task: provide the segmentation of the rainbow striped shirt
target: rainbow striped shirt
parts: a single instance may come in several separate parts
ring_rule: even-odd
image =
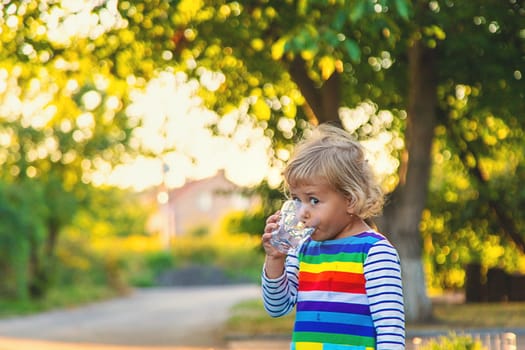
[[[288,314],[296,305],[296,318],[292,337],[291,350],[364,350],[381,349],[396,350],[405,348],[404,307],[400,264],[397,251],[385,237],[375,232],[363,232],[363,233],[341,239],[320,242],[309,239],[300,247],[297,255],[289,254],[286,261],[285,272],[280,278],[268,279],[263,272],[262,281],[264,307],[271,316],[276,317]]]

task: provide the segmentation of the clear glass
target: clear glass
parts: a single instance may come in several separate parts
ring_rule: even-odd
[[[300,219],[301,202],[294,200],[287,200],[282,204],[280,215],[279,228],[272,232],[271,244],[283,253],[288,253],[295,249],[315,231],[315,227],[307,227]]]

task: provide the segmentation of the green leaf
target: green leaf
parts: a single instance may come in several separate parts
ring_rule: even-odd
[[[286,51],[299,52],[305,50],[312,50],[316,48],[318,39],[317,35],[314,33],[312,33],[312,28],[307,26],[306,28],[301,29],[297,35],[292,38],[287,46],[285,47]]]
[[[344,46],[348,54],[352,61],[357,62],[361,61],[360,60],[361,52],[359,46],[357,42],[351,39],[346,39],[343,43]]]
[[[338,45],[340,41],[338,35],[338,33],[332,30],[327,30],[323,32],[322,36],[323,40],[327,42],[330,46],[334,47]]]
[[[309,1],[305,0],[299,0],[297,6],[297,10],[299,15],[305,15],[309,10]]]
[[[362,18],[366,8],[366,0],[362,0],[357,2],[351,11],[349,16],[351,21],[353,22],[357,22],[358,20]]]
[[[346,20],[347,12],[344,10],[341,9],[337,11],[337,12],[331,26],[334,30],[339,31],[343,28],[344,25]]]
[[[404,19],[407,20],[410,18],[411,14],[411,9],[409,3],[405,0],[395,0],[396,7],[399,15]]]

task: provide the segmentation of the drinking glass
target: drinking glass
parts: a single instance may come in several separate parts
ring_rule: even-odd
[[[281,207],[280,215],[279,228],[272,232],[271,244],[283,253],[288,253],[295,249],[315,231],[315,227],[307,227],[300,219],[301,202],[294,200],[286,200]]]

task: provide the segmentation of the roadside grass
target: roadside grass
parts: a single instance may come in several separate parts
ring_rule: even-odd
[[[520,328],[525,327],[525,302],[510,302],[506,303],[479,303],[457,304],[434,304],[434,323],[448,326],[454,328]]]
[[[61,248],[60,263],[57,269],[57,277],[55,283],[42,299],[32,299],[28,297],[10,298],[0,292],[0,318],[27,315],[50,310],[74,307],[121,296],[136,287],[150,287],[156,285],[159,272],[182,268],[189,265],[208,266],[222,270],[228,279],[248,283],[257,283],[260,279],[260,272],[264,257],[260,248],[260,238],[249,234],[238,234],[219,233],[208,236],[190,236],[178,238],[172,249],[168,250],[158,247],[158,237],[126,236],[95,240],[86,245],[71,238],[65,239],[66,246]],[[72,246],[85,248],[82,256],[74,257],[67,248]]]
[[[295,313],[294,311],[285,316],[274,318],[270,317],[265,311],[261,300],[256,299],[241,302],[233,306],[231,312],[230,317],[227,321],[225,327],[225,337],[264,336],[285,336],[291,334]]]
[[[56,288],[52,289],[44,298],[36,300],[27,299],[23,300],[0,299],[0,318],[6,318],[12,316],[16,316],[27,315],[60,308],[69,308],[87,304],[88,303],[104,300],[123,295],[117,292],[113,289],[105,286],[88,286],[76,285],[74,286]]]
[[[495,328],[502,329],[521,328],[525,326],[525,302],[514,302],[512,303],[482,303],[454,304],[438,303],[434,304],[432,321],[426,323],[408,324],[406,329],[413,329],[422,330],[426,329],[441,330],[452,330],[457,331],[476,328]],[[289,336],[293,327],[294,313],[278,318],[273,318],[267,315],[260,300],[249,300],[235,305],[232,309],[231,316],[225,325],[225,337],[246,337]]]

